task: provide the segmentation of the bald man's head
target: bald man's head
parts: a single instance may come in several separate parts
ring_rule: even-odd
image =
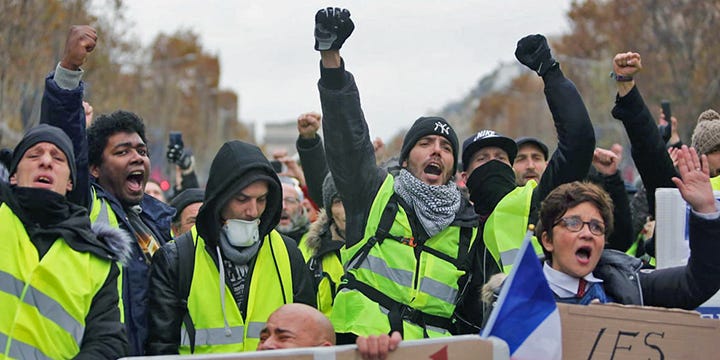
[[[335,337],[334,328],[326,316],[313,307],[303,304],[296,303],[283,305],[271,314],[260,334],[260,341],[256,350],[267,350],[287,348],[327,346],[335,345]]]

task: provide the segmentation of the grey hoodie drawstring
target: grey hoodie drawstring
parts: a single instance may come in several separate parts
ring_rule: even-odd
[[[226,314],[225,297],[225,275],[223,261],[219,247],[216,244],[216,250],[218,258],[219,272],[219,278],[220,282],[219,287],[220,294],[222,307],[223,317],[225,329],[225,337],[232,337],[232,330],[230,329]]]

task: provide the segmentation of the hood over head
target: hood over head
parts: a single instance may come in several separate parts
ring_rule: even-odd
[[[239,191],[245,188],[254,182],[262,180],[268,182],[268,194],[266,208],[260,216],[259,233],[262,238],[275,228],[279,222],[282,210],[282,190],[279,179],[270,163],[259,148],[255,145],[236,140],[227,142],[221,147],[212,162],[206,187],[204,202],[198,213],[196,224],[199,235],[203,237],[208,245],[213,246],[217,244],[222,223],[220,214],[225,204]]]

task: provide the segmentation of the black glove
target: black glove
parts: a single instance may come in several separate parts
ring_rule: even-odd
[[[319,51],[332,50],[339,50],[342,46],[346,39],[350,36],[354,29],[354,25],[350,17],[350,12],[346,9],[328,7],[328,8],[319,10],[316,14],[315,19],[315,31],[314,29],[315,44],[314,48]]]
[[[166,152],[166,157],[169,163],[172,163],[177,164],[179,160],[182,156],[184,152],[183,146],[180,144],[169,144],[168,147],[167,154]]]
[[[557,61],[553,58],[546,39],[543,35],[537,34],[526,36],[518,41],[515,53],[516,58],[523,64],[540,75],[543,76],[553,67],[558,65]]]
[[[192,166],[193,159],[192,158],[192,153],[189,151],[185,151],[183,146],[179,144],[170,144],[167,151],[166,156],[169,163],[173,163],[178,165],[182,170],[186,170]]]

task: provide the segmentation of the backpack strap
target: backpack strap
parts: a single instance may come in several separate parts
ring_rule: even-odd
[[[192,274],[194,267],[194,261],[196,245],[193,241],[191,231],[188,231],[180,236],[175,240],[178,253],[178,281],[177,285],[178,293],[183,314],[183,323],[188,334],[188,338],[190,343],[190,351],[194,354],[195,338],[196,333],[193,322],[190,316],[188,308],[188,299],[190,291],[192,279]]]
[[[380,219],[375,233],[352,258],[348,263],[351,269],[357,269],[367,257],[370,251],[375,244],[381,244],[387,238],[393,238],[393,236],[389,233],[398,211],[398,206],[396,198],[396,194],[393,194],[384,209]],[[405,242],[414,248],[414,239],[402,239],[395,239],[401,242]]]

